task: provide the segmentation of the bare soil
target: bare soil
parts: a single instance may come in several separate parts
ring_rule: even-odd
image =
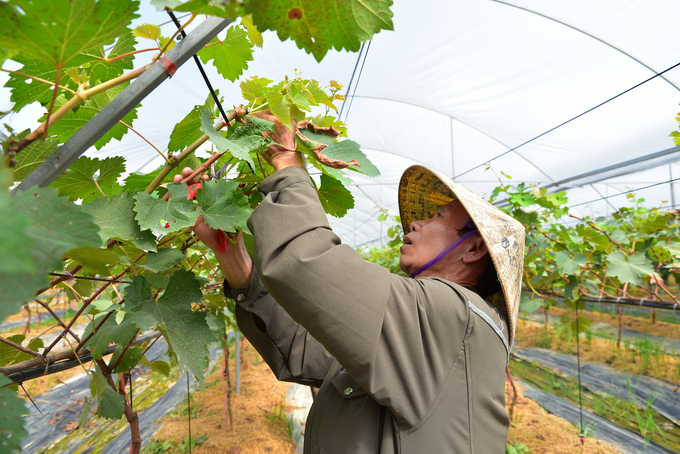
[[[680,325],[657,321],[653,323],[649,320],[643,318],[626,315],[621,315],[622,323],[622,327],[641,332],[647,334],[671,338],[680,339]],[[616,326],[620,323],[618,315],[606,314],[597,312],[585,311],[579,311],[580,315],[587,317],[593,323],[607,323]],[[570,309],[552,307],[548,310],[548,314],[560,316],[566,313],[573,313]]]

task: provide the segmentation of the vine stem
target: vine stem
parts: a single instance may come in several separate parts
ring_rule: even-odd
[[[32,350],[3,337],[0,337],[0,342],[4,343],[17,349],[23,352],[31,355],[36,357],[40,357],[44,356]]]
[[[132,127],[121,120],[119,120],[119,124],[120,123],[136,134],[146,142],[158,152],[169,165],[171,163],[170,162],[168,158],[152,143],[145,137],[140,133]]]
[[[113,58],[108,58],[104,57],[100,59],[102,61],[106,63],[111,63],[127,57],[135,54],[144,52],[161,50],[158,46],[154,48],[149,48],[145,49],[137,50],[123,54]]]
[[[568,216],[578,220],[586,223],[592,228],[598,232],[604,234],[608,240],[623,252],[630,256],[634,252],[629,251],[616,241],[612,239],[610,235],[605,231],[601,229],[589,221],[584,221],[584,219],[579,217],[572,214],[568,214]]]
[[[167,175],[200,146],[208,140],[207,134],[204,134],[177,156],[171,158],[171,163],[167,164],[145,190],[146,193],[150,194],[159,186],[160,186]],[[232,110],[227,116],[227,121],[231,122],[233,120],[242,118],[248,113],[247,109],[243,109],[243,105]],[[213,128],[217,131],[221,130],[227,124],[221,121]]]
[[[161,50],[159,53],[164,54],[169,46],[177,36],[180,33],[195,19],[196,15],[197,14],[192,14],[191,18],[175,31],[174,33],[165,45]]]
[[[53,93],[49,109],[48,110],[46,119],[44,123],[44,136],[47,137],[48,132],[50,124],[50,120],[59,89],[59,84],[61,77],[62,68],[60,64],[57,68]]]
[[[64,328],[66,328],[65,324],[49,306],[36,297],[34,300],[48,311],[57,322],[60,325]],[[80,338],[73,332],[69,329],[65,330],[72,335],[77,342],[80,342]]]
[[[188,176],[184,178],[180,181],[180,185],[186,183],[205,171],[209,168],[211,164],[221,157],[225,153],[215,153],[213,156],[195,170]],[[168,191],[161,199],[168,202],[170,194]]]
[[[45,122],[12,147],[12,151],[19,152],[34,141],[43,136],[46,135],[49,122],[54,123],[61,119],[64,115],[83,102],[93,96],[116,86],[134,79],[138,77],[151,66],[151,63],[140,68],[86,90],[79,91],[61,107],[49,115]]]
[[[1,68],[0,67],[0,71],[6,72],[10,74],[31,79],[36,81],[42,83],[53,86],[57,85],[56,83],[48,81],[44,79],[16,71],[9,70]],[[68,92],[72,94],[72,95],[76,95],[76,91],[61,85],[58,85],[58,88]]]

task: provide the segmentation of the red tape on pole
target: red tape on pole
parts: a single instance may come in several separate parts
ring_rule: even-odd
[[[161,66],[166,70],[171,77],[172,77],[177,70],[178,69],[174,62],[171,61],[166,55],[162,55],[160,59],[158,61]]]

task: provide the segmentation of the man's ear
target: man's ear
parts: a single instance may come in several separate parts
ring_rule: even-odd
[[[472,264],[481,260],[488,255],[489,252],[487,246],[484,242],[480,234],[476,234],[471,237],[465,244],[465,252],[463,256],[463,262]]]

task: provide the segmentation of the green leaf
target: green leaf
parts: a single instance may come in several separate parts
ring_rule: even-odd
[[[168,151],[180,151],[186,148],[202,136],[201,125],[201,111],[208,109],[211,113],[215,107],[215,103],[212,95],[208,95],[206,102],[202,105],[196,105],[192,110],[185,118],[175,125],[171,134],[168,146]]]
[[[16,155],[17,164],[12,170],[12,175],[13,181],[17,182],[24,179],[48,157],[56,151],[58,146],[58,141],[50,139],[43,140],[45,141],[37,140],[33,142],[20,153]],[[23,138],[29,131],[19,134],[18,138]]]
[[[163,295],[156,301],[153,297],[149,283],[142,277],[136,276],[132,278],[133,283],[126,287],[126,307],[130,308],[129,312],[135,320],[140,317],[148,317],[152,318],[163,334],[176,355],[180,368],[191,373],[202,383],[207,365],[207,344],[216,341],[205,320],[205,313],[192,311],[191,305],[201,302],[202,293],[200,289],[200,282],[193,273],[187,270],[181,269],[173,274]]]
[[[290,128],[291,120],[290,103],[290,99],[279,92],[275,90],[269,90],[265,92],[265,97],[268,103],[269,110],[286,126]]]
[[[156,40],[160,38],[161,34],[161,30],[159,26],[152,24],[145,23],[139,25],[133,30],[133,34],[139,37],[152,40]]]
[[[174,8],[179,6],[182,5],[182,0],[151,0],[151,4],[155,6],[157,6],[156,7],[158,11],[162,11],[166,8],[174,9]]]
[[[580,253],[576,253],[572,259],[572,254],[568,251],[560,251],[555,254],[555,262],[559,271],[564,274],[571,275],[575,273],[578,270],[579,266],[584,265],[588,263],[587,257]]]
[[[307,138],[320,143],[324,143],[329,146],[320,151],[331,158],[341,160],[347,162],[355,160],[361,165],[347,167],[370,177],[375,177],[380,175],[380,171],[375,167],[361,150],[359,144],[350,140],[345,140],[337,142],[332,140],[330,136],[323,134],[315,133],[308,130],[301,130],[301,133]]]
[[[325,212],[333,216],[340,218],[346,215],[347,211],[354,207],[354,198],[350,191],[339,181],[329,176],[321,174],[321,184],[318,190],[319,197]]]
[[[58,140],[62,143],[66,142],[70,138],[117,96],[130,84],[124,83],[111,88],[88,99],[75,110],[66,113],[60,120],[50,127],[49,132],[58,136]],[[120,140],[130,130],[120,122],[123,122],[132,127],[134,119],[137,119],[137,107],[133,107],[120,121],[115,124],[102,136],[93,144],[98,151],[112,139]],[[63,103],[64,98],[60,97]]]
[[[252,61],[253,45],[248,39],[246,31],[242,28],[238,26],[233,26],[228,29],[225,39],[221,41],[217,38],[213,38],[207,45],[197,53],[204,65],[211,61],[220,75],[232,82],[236,81],[240,77],[244,70],[248,69],[248,61]]]
[[[142,231],[134,217],[135,215],[133,208],[134,203],[133,194],[124,192],[113,196],[110,200],[104,197],[99,198],[92,202],[83,206],[83,210],[93,216],[96,224],[101,228],[99,233],[103,243],[106,243],[109,239],[114,238],[132,242],[137,247],[146,251],[156,251],[156,240],[153,234],[147,230]]]
[[[54,189],[33,187],[23,192],[19,192],[12,198],[0,191],[0,228],[13,235],[3,235],[0,241],[0,249],[3,259],[0,268],[0,321],[18,311],[20,304],[32,300],[37,290],[46,286],[48,272],[62,268],[62,255],[68,250],[83,246],[101,246],[98,228],[92,221],[92,217],[84,212],[81,207],[59,197]]]
[[[142,357],[140,364],[148,367],[154,372],[159,373],[165,376],[169,376],[170,370],[170,366],[168,362],[159,360],[152,363],[146,357]]]
[[[123,396],[119,394],[107,385],[98,401],[97,415],[98,415],[106,419],[117,420],[121,418],[124,414],[124,408],[125,402]]]
[[[169,248],[160,248],[157,253],[148,253],[146,256],[146,262],[142,265],[139,266],[157,274],[163,272],[172,267],[181,263],[185,258],[185,257],[181,250]]]
[[[246,80],[241,82],[240,86],[244,99],[252,103],[257,99],[265,96],[265,87],[271,83],[272,83],[272,80],[255,76],[252,76]]]
[[[252,158],[249,154],[249,149],[237,143],[231,141],[225,137],[219,132],[214,129],[212,125],[212,117],[209,111],[207,109],[202,111],[200,115],[201,119],[201,130],[208,135],[209,139],[216,147],[218,151],[223,152],[229,151],[235,157],[246,161],[250,164],[252,168],[256,168]]]
[[[95,273],[100,275],[107,276],[111,274],[111,268],[119,264],[121,259],[119,255],[113,251],[105,249],[97,248],[90,246],[85,246],[70,250],[64,255],[77,263],[83,265]]]
[[[253,24],[252,15],[246,15],[241,18],[243,24],[246,28],[249,40],[257,47],[262,48],[263,46],[263,37],[255,25]]]
[[[92,371],[91,377],[92,379],[89,384],[90,391],[93,398],[100,398],[104,391],[107,387],[106,379],[101,373],[98,365],[95,369],[96,370]]]
[[[233,232],[238,227],[248,233],[249,231],[246,222],[248,217],[252,211],[249,204],[248,199],[245,195],[236,192],[239,182],[235,181],[217,180],[219,181],[209,181],[203,184],[203,189],[199,190],[196,195],[196,199],[201,207],[200,212],[203,216],[206,223],[211,227],[215,229]]]
[[[253,21],[260,31],[271,30],[276,31],[280,41],[290,38],[295,41],[298,47],[314,55],[316,61],[321,61],[329,49],[334,48],[338,50],[345,49],[354,52],[359,50],[361,43],[372,39],[373,35],[381,30],[393,30],[391,0],[352,0],[340,2],[327,0],[320,0],[313,2],[304,2],[300,0],[251,0],[245,4],[245,12],[253,15]]]
[[[145,193],[138,193],[134,195],[135,203],[134,209],[136,213],[135,219],[139,222],[140,227],[144,230],[149,230],[156,235],[162,235],[174,232],[185,227],[193,226],[199,214],[192,200],[187,200],[187,189],[186,185],[174,184],[169,184],[168,189],[170,193],[170,197],[168,202],[162,200]]]
[[[58,177],[50,186],[58,190],[60,196],[67,196],[71,200],[83,199],[83,203],[88,203],[102,196],[102,190],[108,197],[121,191],[117,182],[118,178],[125,170],[125,159],[121,156],[112,157],[101,160],[82,156],[71,165],[66,172]],[[98,173],[96,179],[94,173]]]
[[[190,0],[183,4],[179,5],[174,8],[175,11],[185,12],[189,11],[197,15],[203,14],[220,17],[233,18],[237,17],[241,15],[239,2],[232,0]]]
[[[126,351],[118,365],[114,368],[114,372],[117,373],[127,372],[138,365],[144,353],[144,347],[138,346],[140,347],[131,347]],[[115,364],[120,356],[120,352],[122,352],[122,347],[119,346],[113,354],[109,363],[111,365]]]
[[[52,99],[53,93],[53,85],[19,75],[18,73],[29,75],[46,81],[55,82],[57,71],[55,67],[49,63],[38,61],[18,56],[13,59],[24,65],[14,73],[10,73],[9,79],[5,84],[11,91],[10,101],[14,103],[12,107],[12,111],[18,112],[24,107],[32,103],[37,102],[43,105],[48,105]],[[62,77],[59,84],[74,90],[78,88],[68,77]]]
[[[120,345],[126,345],[137,332],[138,328],[135,324],[128,320],[124,320],[120,325],[116,324],[113,317],[109,317],[102,327],[93,335],[86,345],[91,348],[93,357],[97,359],[101,359],[109,345],[113,343]]]
[[[82,428],[85,424],[89,415],[91,405],[92,401],[89,397],[85,397],[84,400],[84,405],[79,418],[78,424],[78,428]]]
[[[544,303],[542,299],[538,298],[534,298],[526,295],[522,295],[520,303],[520,311],[530,313],[532,313],[543,307]]]
[[[90,75],[90,85],[93,86],[95,84],[110,80],[122,75],[126,69],[133,69],[133,65],[134,55],[129,55],[112,62],[106,62],[99,60],[91,64]],[[132,33],[125,33],[118,38],[116,43],[107,56],[107,59],[114,59],[123,55],[133,52],[137,43]]]
[[[25,419],[22,417],[28,413],[26,409],[24,400],[19,397],[16,389],[8,388],[0,388],[0,447],[2,452],[17,452],[21,451],[20,442],[29,435],[25,428]],[[0,374],[0,387],[12,383],[10,379],[5,376]]]
[[[0,36],[0,47],[20,52],[26,57],[50,63],[54,66],[66,67],[68,62],[82,52],[112,43],[138,15],[135,13],[140,5],[137,1],[127,0],[86,0],[65,2],[61,0],[44,0],[38,1],[16,0],[12,3],[0,2],[0,21],[3,25],[3,32]]]
[[[642,282],[642,277],[646,275],[654,275],[654,268],[650,261],[642,254],[637,253],[632,256],[625,255],[621,250],[617,250],[607,255],[608,265],[606,275],[610,277],[617,277],[622,284],[627,283],[637,285]]]

